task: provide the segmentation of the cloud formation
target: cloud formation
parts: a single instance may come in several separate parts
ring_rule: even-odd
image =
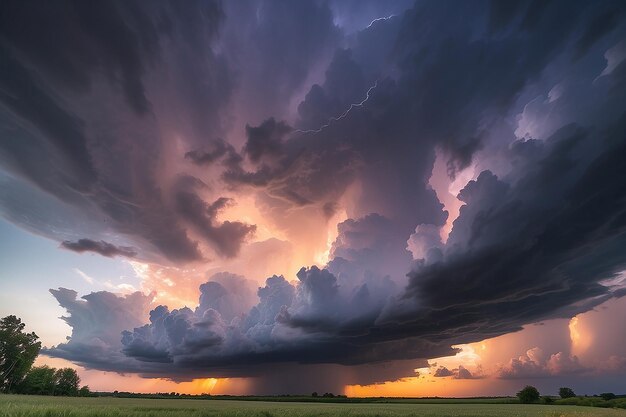
[[[87,252],[92,252],[97,253],[103,256],[110,257],[121,256],[131,258],[137,255],[136,254],[135,250],[131,247],[116,246],[110,243],[103,241],[94,241],[90,239],[80,239],[74,242],[70,241],[63,241],[61,244],[62,247],[69,250],[80,253]]]
[[[555,353],[547,357],[540,348],[535,347],[529,350],[523,355],[518,358],[512,358],[509,363],[501,367],[497,373],[498,377],[504,379],[533,378],[540,378],[550,376],[578,373],[588,371],[580,363],[576,356],[572,356],[562,352]]]
[[[212,52],[211,46],[223,17],[221,6],[216,2],[196,2],[185,7],[166,2],[116,2],[91,8],[68,0],[55,5],[30,5],[13,2],[3,5],[1,43],[4,64],[0,78],[3,108],[1,116],[4,133],[13,139],[3,143],[0,153],[3,167],[11,176],[25,179],[36,188],[37,199],[54,197],[93,215],[92,219],[77,225],[64,216],[61,228],[39,227],[36,232],[60,240],[60,236],[80,238],[81,228],[102,236],[111,229],[126,236],[142,258],[176,261],[191,261],[203,258],[197,241],[189,236],[171,203],[169,186],[160,182],[158,171],[163,166],[168,148],[164,143],[178,130],[171,120],[178,116],[161,104],[166,100],[184,114],[185,134],[190,142],[200,135],[219,134],[218,110],[228,100],[230,83],[225,72],[226,63]],[[192,87],[191,71],[207,71],[201,76],[203,88]],[[4,197],[23,201],[25,192],[23,187]],[[207,50],[204,56],[194,56],[189,49],[193,47]],[[32,156],[41,154],[49,156],[35,164]],[[173,86],[172,90],[154,87],[165,84]],[[161,70],[167,61],[167,73]]]
[[[185,300],[198,298],[195,307],[152,305],[150,296],[94,293],[79,301],[72,290],[53,290],[73,329],[71,340],[45,352],[100,369],[182,379],[198,376],[262,376],[268,369],[288,364],[350,366],[362,380],[373,380],[364,367],[393,361],[424,360],[454,353],[452,346],[509,333],[537,320],[572,316],[625,293],[623,284],[606,284],[626,268],[626,181],[621,173],[626,146],[626,66],[622,49],[626,28],[620,18],[626,10],[620,2],[518,2],[513,8],[494,2],[399,2],[392,6],[369,3],[351,20],[351,3],[259,1],[248,2],[112,2],[91,9],[73,2],[37,7],[9,2],[0,17],[0,52],[5,59],[0,74],[0,127],[9,139],[0,144],[3,189],[0,202],[3,216],[72,250],[133,257],[160,272],[175,268],[179,278],[201,270],[194,279],[177,279]],[[577,370],[576,358],[561,352],[546,358],[531,351],[502,368],[502,377],[560,374]],[[454,220],[431,184],[436,160],[447,167],[445,184],[465,178],[457,197],[463,205]],[[298,265],[291,275],[265,270],[270,255]],[[475,378],[467,368],[437,368],[435,377]],[[447,240],[441,238],[445,222],[453,223]]]
[[[462,365],[460,365],[456,368],[450,369],[444,366],[441,366],[436,369],[433,376],[437,378],[448,377],[452,377],[455,379],[475,379],[476,377],[466,368]]]

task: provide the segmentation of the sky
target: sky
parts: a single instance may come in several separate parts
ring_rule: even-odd
[[[18,315],[45,345],[36,363],[74,367],[91,390],[231,394],[308,394],[314,391],[361,396],[509,396],[528,383],[551,395],[564,385],[583,395],[622,390],[626,371],[626,196],[626,5],[621,1],[434,1],[310,0],[56,2],[8,0],[0,5],[0,316]]]

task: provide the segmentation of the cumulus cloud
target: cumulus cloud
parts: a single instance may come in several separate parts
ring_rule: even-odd
[[[306,364],[335,364],[355,366],[354,375],[361,375],[363,379],[350,379],[356,383],[370,381],[369,364],[416,357],[414,352],[427,350],[438,356],[449,354],[451,348],[418,340],[408,340],[370,345],[362,326],[376,317],[376,310],[372,313],[367,289],[346,295],[340,291],[335,277],[328,271],[312,267],[298,272],[299,282],[295,287],[281,276],[271,276],[257,292],[258,302],[244,312],[247,285],[241,277],[219,274],[201,286],[198,306],[194,309],[186,307],[172,310],[160,304],[149,313],[149,323],[131,328],[114,319],[105,332],[100,326],[111,320],[111,313],[101,312],[95,322],[85,322],[83,316],[95,309],[115,309],[115,317],[133,314],[138,323],[137,309],[145,308],[150,298],[137,293],[125,296],[102,292],[84,296],[85,302],[76,302],[76,293],[68,290],[53,291],[59,302],[70,314],[65,320],[75,329],[69,342],[44,351],[49,356],[69,358],[87,367],[123,372],[135,372],[181,380],[208,374],[218,376],[262,376],[272,364],[295,362]],[[411,373],[404,363],[402,372],[396,367],[394,372],[397,378]],[[134,311],[126,304],[134,301]],[[96,336],[104,331],[106,337]]]
[[[61,244],[62,247],[69,250],[80,253],[87,252],[92,252],[97,253],[103,256],[110,257],[121,256],[130,258],[135,257],[137,253],[132,247],[116,246],[110,243],[103,241],[94,241],[90,239],[80,239],[74,242],[70,241],[63,241]]]
[[[437,260],[440,255],[440,249],[443,245],[441,239],[441,227],[430,224],[419,224],[413,233],[410,237],[407,243],[407,247],[411,252],[414,259],[428,261]]]
[[[76,291],[63,288],[49,290],[60,305],[68,312],[68,316],[60,317],[72,328],[72,332],[67,343],[63,343],[51,348],[42,349],[42,353],[68,359],[84,365],[88,368],[94,368],[103,369],[107,363],[117,363],[125,360],[121,352],[121,342],[120,333],[130,326],[138,326],[142,324],[151,306],[152,296],[147,296],[139,292],[119,296],[106,291],[95,292],[84,296],[78,299]]]
[[[446,377],[453,376],[454,374],[452,371],[445,367],[440,367],[438,368],[437,368],[434,374],[435,377]]]
[[[588,370],[581,365],[577,357],[563,352],[558,352],[547,357],[540,348],[536,347],[528,350],[524,355],[517,358],[512,358],[509,363],[499,367],[497,374],[498,377],[504,379],[533,378],[538,378],[557,375],[563,375],[583,372]]]
[[[434,377],[439,378],[448,377],[452,377],[455,379],[476,379],[482,376],[478,374],[474,375],[470,370],[461,365],[460,364],[457,368],[449,369],[447,367],[443,366],[438,367],[433,374]]]
[[[365,279],[369,281],[371,285],[388,279],[401,285],[406,283],[406,273],[410,268],[412,260],[406,244],[405,231],[402,226],[388,218],[376,213],[371,213],[361,218],[355,219],[349,219],[337,225],[338,235],[331,248],[331,260],[328,265],[328,269],[337,275],[347,286],[350,282],[359,283]]]

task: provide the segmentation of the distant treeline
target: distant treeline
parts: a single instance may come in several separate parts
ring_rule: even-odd
[[[459,404],[470,403],[497,404],[518,403],[519,401],[513,397],[483,397],[461,398],[425,397],[418,398],[414,397],[348,397],[345,395],[337,395],[329,393],[325,395],[247,395],[243,396],[231,395],[212,395],[207,393],[201,394],[182,394],[174,392],[168,393],[138,393],[114,391],[115,392],[97,392],[96,395],[103,397],[130,398],[163,399],[168,399],[177,398],[184,399],[217,400],[259,401],[282,402],[309,402],[332,403],[452,403]]]
[[[159,393],[137,393],[116,391],[114,392],[99,392],[94,394],[103,397],[156,399],[168,399],[177,398],[181,399],[214,400],[260,401],[275,402],[300,402],[323,403],[394,403],[417,404],[518,404],[523,401],[515,397],[482,397],[460,398],[432,397],[348,397],[344,395],[323,396],[303,395],[246,396],[199,394]],[[553,396],[543,396],[531,402],[537,404],[570,405],[612,408],[626,408],[626,395],[615,395],[611,393],[604,393],[599,395],[589,396],[576,396],[564,398]]]
[[[573,397],[565,399],[556,400],[554,404],[563,405],[568,405],[585,406],[609,408],[617,408],[626,409],[626,395],[610,395],[602,394],[600,395],[580,397]]]
[[[548,405],[552,404],[563,405],[569,405],[588,406],[610,408],[626,408],[626,395],[617,395],[613,393],[607,392],[598,395],[590,396],[577,396],[571,388],[567,387],[563,387],[559,388],[559,397],[547,396],[541,396],[538,390],[534,387],[529,385],[525,387],[516,394],[520,403],[531,404],[535,404],[539,403]]]

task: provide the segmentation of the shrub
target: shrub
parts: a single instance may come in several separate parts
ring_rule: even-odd
[[[562,399],[575,397],[576,395],[572,389],[567,387],[563,387],[559,388],[559,395]]]
[[[534,403],[538,401],[540,397],[539,391],[534,387],[529,385],[525,387],[520,391],[516,394],[520,402],[526,404],[530,403]]]

